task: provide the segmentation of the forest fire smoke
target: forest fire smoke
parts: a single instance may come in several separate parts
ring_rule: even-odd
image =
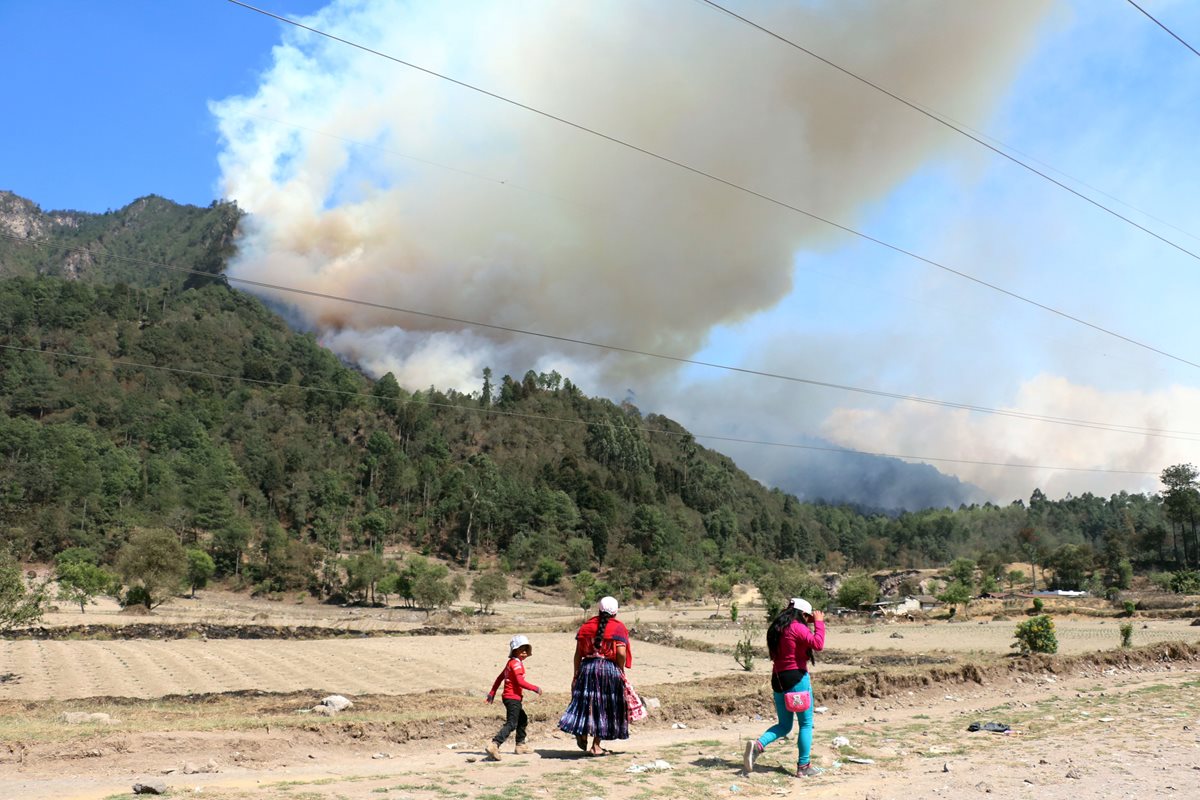
[[[694,353],[714,325],[737,321],[775,304],[790,290],[794,252],[831,243],[830,228],[603,140],[336,42],[289,29],[253,93],[212,104],[221,132],[224,193],[250,212],[233,275],[480,321],[680,355]],[[343,0],[306,21],[318,28],[454,76],[845,223],[854,223],[856,211],[887,193],[939,149],[970,147],[942,128],[777,42],[701,4],[634,3],[574,4],[552,2],[449,4]],[[1046,2],[996,4],[921,2],[756,8],[746,11],[773,28],[970,125],[987,114],[1028,46]],[[282,295],[337,350],[375,372],[393,371],[407,385],[474,388],[485,363],[500,371],[558,367],[600,392],[633,374],[662,371],[665,364],[319,299]]]

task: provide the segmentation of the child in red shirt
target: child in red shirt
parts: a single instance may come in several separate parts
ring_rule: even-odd
[[[527,732],[528,718],[522,707],[524,689],[541,694],[540,688],[526,681],[523,662],[532,654],[532,646],[526,636],[519,634],[511,638],[509,657],[504,670],[497,677],[487,697],[487,703],[493,704],[496,692],[502,681],[504,685],[502,701],[506,709],[506,721],[485,749],[492,760],[500,760],[499,748],[513,731],[516,730],[516,754],[526,754],[533,751],[525,744]]]

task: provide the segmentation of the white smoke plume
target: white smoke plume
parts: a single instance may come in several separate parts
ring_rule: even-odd
[[[213,104],[222,137],[223,192],[251,213],[232,275],[461,318],[685,356],[703,346],[709,330],[770,308],[790,290],[795,251],[832,245],[830,229],[695,175],[337,42],[288,28],[255,92]],[[905,108],[702,4],[685,2],[402,2],[398,0],[337,0],[306,22],[372,48],[446,73],[846,223],[940,151],[970,158],[970,145]],[[1048,4],[1040,0],[906,2],[738,5],[739,11],[969,125],[983,120],[1010,80]],[[500,374],[554,366],[591,391],[621,392],[629,375],[660,376],[670,364],[347,304],[282,294],[334,349],[378,373],[393,370],[405,385],[475,389],[485,364]]]
[[[1148,391],[1105,391],[1076,384],[1060,376],[1042,375],[1023,383],[1014,398],[1013,409],[1073,420],[1097,420],[1169,432],[1164,436],[1147,436],[1028,422],[1017,423],[998,417],[905,404],[884,410],[838,409],[827,417],[821,433],[849,447],[994,462],[1040,465],[1043,469],[1027,470],[975,465],[953,465],[953,472],[961,479],[988,488],[994,500],[1028,499],[1030,487],[1039,487],[1051,498],[1088,491],[1101,496],[1122,491],[1159,491],[1158,473],[1168,464],[1195,462],[1196,439],[1200,438],[1200,389],[1178,386]],[[1057,468],[1107,469],[1113,466],[1146,474],[1076,472]]]

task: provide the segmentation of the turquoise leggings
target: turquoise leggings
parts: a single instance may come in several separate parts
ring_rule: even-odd
[[[764,749],[777,739],[789,735],[792,729],[794,715],[799,718],[800,727],[797,744],[798,750],[798,767],[810,763],[810,758],[813,734],[813,710],[811,702],[809,709],[803,712],[791,712],[785,708],[785,693],[773,692],[773,698],[779,722],[770,728],[759,737],[758,741]],[[806,691],[811,692],[810,676],[806,673],[800,681],[789,692]]]

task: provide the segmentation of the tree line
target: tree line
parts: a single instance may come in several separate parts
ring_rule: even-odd
[[[1164,493],[1048,498],[1036,490],[1028,500],[894,514],[806,502],[753,481],[728,458],[701,446],[681,425],[625,403],[586,397],[568,378],[553,372],[496,377],[485,368],[477,392],[402,388],[390,373],[372,382],[257,301],[217,280],[134,279],[126,272],[107,282],[37,274],[0,251],[0,282],[0,343],[86,355],[86,361],[0,349],[0,530],[12,556],[54,563],[66,551],[119,577],[123,551],[151,532],[212,561],[212,576],[261,593],[298,592],[370,602],[393,596],[413,603],[438,602],[433,586],[451,577],[425,578],[423,601],[415,593],[422,561],[397,552],[447,559],[478,575],[505,574],[518,583],[566,587],[581,600],[597,589],[628,595],[702,596],[732,579],[757,579],[785,568],[828,572],[938,566],[967,558],[988,575],[999,565],[1021,560],[1061,585],[1101,581],[1111,586],[1131,569],[1185,571],[1200,569],[1198,472],[1188,464],[1163,471]],[[169,208],[158,201],[140,211],[155,222],[143,229],[124,210],[108,223],[183,266],[197,264],[218,273],[233,212],[219,208],[187,211],[187,241],[173,239]],[[168,366],[170,372],[125,363]]]

